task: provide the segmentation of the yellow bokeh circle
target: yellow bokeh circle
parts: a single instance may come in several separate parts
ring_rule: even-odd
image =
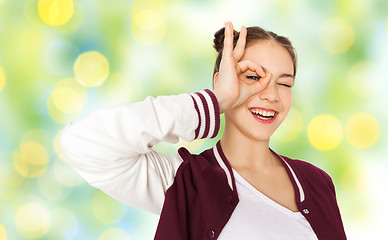
[[[75,77],[83,86],[88,87],[95,87],[103,84],[109,75],[109,64],[107,59],[103,55],[96,51],[90,51],[81,54],[77,59],[74,64],[74,71]]]
[[[76,80],[73,78],[66,78],[59,81],[55,86],[51,94],[47,100],[47,109],[49,114],[51,118],[60,123],[66,123],[75,117],[81,112],[87,100],[87,89],[83,86]]]
[[[7,237],[6,230],[2,224],[0,224],[0,240],[7,240]]]
[[[24,177],[29,177],[31,178],[40,176],[46,171],[47,167],[48,159],[48,155],[47,151],[40,143],[33,141],[29,141],[20,143],[19,149],[14,152],[13,157],[13,164],[15,169],[17,173]]]
[[[308,126],[307,131],[308,138],[311,144],[316,148],[321,151],[325,151],[335,149],[339,145],[342,140],[343,134],[343,130],[341,122],[333,116],[328,114],[323,114],[315,117],[311,120]]]
[[[292,107],[289,112],[288,115],[282,124],[276,131],[273,136],[276,140],[283,142],[291,141],[298,137],[301,133],[304,127],[302,114],[295,108]]]
[[[349,143],[355,147],[362,149],[370,147],[374,145],[379,138],[380,134],[380,127],[379,123],[377,119],[371,115],[367,113],[358,113],[351,116],[346,123],[345,128],[346,138]]]
[[[0,65],[0,92],[2,91],[5,85],[6,82],[4,70]]]
[[[81,95],[76,91],[71,88],[63,87],[64,88],[59,88],[55,89],[52,93],[53,102],[56,108],[60,110],[64,113],[70,113],[68,114],[76,113],[80,112],[82,110],[83,104],[78,104],[83,102],[83,99]]]
[[[135,40],[144,45],[152,45],[157,43],[162,40],[165,35],[166,31],[165,18],[164,14],[158,11],[151,9],[147,9],[136,13],[133,18],[131,25],[131,31],[133,36]]]
[[[372,62],[365,61],[357,63],[353,66],[349,72],[348,77],[348,83],[353,92],[362,97],[367,97],[377,93],[381,88],[384,82],[383,73],[379,66],[378,66]]]
[[[104,230],[99,237],[98,240],[110,240],[114,239],[127,240],[131,240],[130,236],[124,231],[118,228],[110,228],[105,230]]]
[[[166,6],[165,1],[161,0],[137,0],[132,4],[131,9],[132,19],[130,27],[133,38],[138,42],[144,45],[152,45],[157,43],[161,41],[164,37],[166,33]]]
[[[18,230],[25,238],[30,239],[35,239],[44,237],[50,228],[51,222],[49,211],[41,203],[31,202],[33,203],[28,203],[21,206],[17,209],[15,216],[15,222]]]
[[[351,47],[354,42],[354,32],[353,28],[349,23],[344,20],[340,18],[334,18],[330,19],[323,23],[320,30],[320,38],[321,42],[325,49],[332,53],[342,53],[346,51]]]
[[[74,4],[73,0],[39,0],[38,5],[38,9],[39,15],[42,20],[42,21],[51,26],[58,26],[66,24],[74,14]]]

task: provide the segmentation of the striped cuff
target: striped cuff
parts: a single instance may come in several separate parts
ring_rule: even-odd
[[[209,138],[213,138],[217,136],[220,126],[220,114],[218,102],[216,97],[212,91],[208,89],[203,90],[198,92],[191,93],[190,96],[192,97],[199,119],[199,123],[197,128],[195,131],[195,139]]]

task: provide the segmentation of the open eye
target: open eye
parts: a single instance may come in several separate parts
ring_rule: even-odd
[[[251,79],[258,80],[262,77],[254,76],[250,76],[246,75],[246,77]]]

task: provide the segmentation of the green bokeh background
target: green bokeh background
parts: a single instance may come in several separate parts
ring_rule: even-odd
[[[303,159],[320,167],[332,176],[348,239],[382,239],[385,235],[388,194],[387,122],[388,80],[388,0],[318,0],[314,1],[300,0],[230,1],[148,0],[126,1],[74,0],[74,13],[64,25],[52,26],[44,22],[38,12],[38,0],[0,0],[0,69],[4,72],[5,85],[0,90],[0,239],[152,239],[156,228],[158,216],[121,204],[85,183],[67,164],[56,144],[59,134],[67,122],[102,107],[143,100],[148,94],[153,96],[195,92],[207,88],[212,89],[212,75],[216,54],[212,46],[213,34],[229,19],[239,32],[241,25],[252,26],[257,25],[289,38],[297,49],[298,69],[293,95],[293,107],[299,115],[298,123],[285,121],[270,144],[278,153],[294,158]],[[109,61],[109,76],[103,84],[96,87],[82,87],[87,93],[87,100],[77,114],[65,115],[61,122],[50,114],[48,101],[58,81],[74,77],[73,66],[79,55],[89,51],[98,51]],[[312,144],[307,129],[312,119],[322,114],[334,116],[341,124],[341,142],[333,149],[321,151]],[[48,161],[35,177],[23,177],[15,167],[15,156],[21,144],[27,140],[37,142],[47,150]],[[367,113],[377,121],[378,131],[377,141],[367,148],[356,147],[345,131],[349,119],[357,113]],[[216,138],[172,145],[161,143],[153,148],[171,155],[182,145],[196,154],[214,145],[222,136],[222,130]],[[27,233],[18,215],[30,203],[38,204],[35,222],[44,223],[46,230],[39,234]],[[367,134],[371,128],[366,121],[359,132]],[[296,123],[301,129],[290,133]]]

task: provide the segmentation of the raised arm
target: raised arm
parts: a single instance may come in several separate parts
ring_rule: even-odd
[[[174,180],[175,173],[182,160],[178,153],[174,155],[167,155],[154,151],[152,147],[160,142],[177,143],[180,138],[187,141],[203,138],[214,138],[219,130],[220,114],[217,100],[212,91],[206,89],[198,92],[175,95],[154,97],[148,96],[143,101],[132,103],[126,103],[116,106],[99,109],[67,124],[61,136],[61,145],[67,160],[72,167],[91,185],[102,190],[107,194],[124,203],[159,215],[163,205],[165,193]]]

